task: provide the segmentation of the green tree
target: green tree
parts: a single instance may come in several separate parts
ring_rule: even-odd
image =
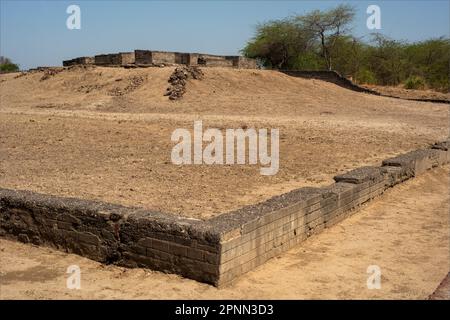
[[[266,67],[282,69],[287,69],[291,67],[298,55],[305,52],[311,44],[311,38],[310,34],[302,32],[289,18],[282,20],[277,20],[258,25],[256,29],[256,34],[253,38],[242,51],[248,57],[260,59]]]
[[[19,70],[19,66],[16,64],[12,63],[12,62],[9,58],[2,56],[0,56],[0,72],[12,72],[17,71]]]
[[[256,29],[256,35],[250,40],[242,51],[246,56],[260,59],[266,67],[289,69],[295,67],[316,68],[325,68],[331,71],[333,57],[336,57],[335,51],[336,47],[342,36],[346,35],[348,31],[348,26],[353,19],[354,15],[354,8],[347,5],[341,5],[333,9],[326,11],[317,10],[303,16],[299,15],[284,19],[271,21],[258,25]],[[318,61],[314,54],[321,58],[322,62]]]
[[[372,42],[374,45],[369,48],[368,59],[367,63],[369,68],[373,73],[377,79],[378,84],[385,85],[398,85],[402,80],[406,78],[405,70],[407,65],[407,61],[404,54],[404,43],[389,38],[379,33],[372,34]]]
[[[343,4],[338,6],[335,8],[327,11],[315,10],[308,14],[303,16],[298,16],[294,19],[298,22],[300,29],[313,34],[319,41],[320,45],[320,55],[324,60],[328,70],[332,70],[332,59],[335,54],[335,51],[337,43],[342,37],[340,36],[347,34],[350,24],[353,20],[355,13],[355,9],[351,6]]]
[[[405,55],[407,58],[408,64],[407,77],[419,77],[424,78],[427,85],[432,88],[443,91],[448,91],[449,87],[450,48],[450,40],[443,37],[432,39],[411,44],[405,48]]]
[[[410,88],[431,88],[443,91],[449,91],[450,39],[442,37],[414,43],[395,40],[379,33],[371,34],[369,41],[361,41],[350,34],[350,25],[354,16],[354,8],[347,5],[341,5],[333,9],[326,11],[315,10],[304,15],[299,15],[280,20],[271,21],[257,25],[255,36],[250,40],[242,51],[246,56],[259,59],[266,67],[282,69],[319,70],[335,70],[345,76],[351,76],[356,82],[384,85],[397,85],[402,84]]]
[[[349,35],[339,36],[335,38],[334,49],[331,51],[330,58],[333,62],[333,69],[345,76],[351,76],[352,78],[356,78],[358,72],[363,65],[367,59],[366,60],[367,45],[358,39],[354,37]]]

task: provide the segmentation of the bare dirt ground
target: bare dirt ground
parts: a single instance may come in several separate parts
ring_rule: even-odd
[[[0,76],[0,187],[31,190],[44,193],[93,199],[185,215],[202,219],[257,202],[302,186],[317,186],[331,183],[333,175],[364,165],[378,165],[382,159],[431,144],[448,136],[448,105],[399,100],[354,92],[326,82],[292,77],[273,71],[249,70],[234,70],[218,68],[205,69],[205,79],[189,81],[184,99],[174,102],[163,95],[168,85],[167,80],[174,68],[125,69],[96,67],[87,69],[73,68],[46,77],[42,71],[25,75],[11,74]],[[205,165],[176,166],[170,161],[171,149],[175,144],[170,139],[173,129],[180,128],[191,130],[195,119],[203,120],[204,127],[231,128],[278,128],[280,132],[280,171],[274,176],[260,176],[260,165],[209,166]]]
[[[433,100],[437,100],[450,101],[450,93],[445,93],[439,92],[432,90],[420,90],[406,89],[402,87],[398,86],[397,87],[389,86],[365,85],[363,86],[373,90],[374,90],[384,95],[396,97],[404,99],[418,99]]]
[[[449,166],[434,169],[387,191],[380,197],[366,205],[357,213],[322,233],[307,240],[295,248],[275,258],[240,278],[233,286],[221,289],[176,276],[142,269],[129,269],[113,266],[106,266],[76,255],[63,253],[49,248],[37,247],[0,239],[0,299],[203,299],[415,299],[427,299],[449,272],[449,179]],[[81,290],[66,289],[67,267],[76,264],[81,268]],[[368,276],[366,272],[369,265],[379,265],[381,272],[381,289],[368,289],[366,283]]]

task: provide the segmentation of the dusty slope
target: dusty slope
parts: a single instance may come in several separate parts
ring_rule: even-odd
[[[324,81],[291,77],[280,72],[263,70],[239,70],[223,68],[204,68],[205,79],[201,81],[191,81],[188,85],[188,92],[182,101],[172,102],[163,96],[168,85],[167,80],[174,67],[160,68],[132,69],[95,67],[86,69],[76,68],[64,71],[42,81],[43,72],[34,73],[21,77],[14,75],[0,75],[1,109],[17,108],[56,109],[110,111],[131,113],[135,112],[150,113],[183,113],[205,115],[234,115],[283,116],[287,117],[328,115],[345,116],[360,119],[364,117],[397,117],[406,111],[411,116],[421,116],[423,108],[435,112],[442,110],[445,106],[380,97],[354,92]],[[135,78],[142,78],[142,84],[130,90],[128,94],[117,95],[118,91],[125,92]]]
[[[366,87],[370,89],[378,92],[383,95],[388,96],[396,97],[404,99],[413,99],[433,100],[446,101],[450,101],[450,93],[439,92],[432,90],[421,90],[407,89],[403,87],[399,86],[394,87],[390,86],[365,85],[364,85]]]
[[[217,299],[405,299],[426,299],[435,289],[449,271],[449,211],[448,177],[448,167],[435,169],[390,190],[363,208],[360,212],[276,258],[244,276],[234,285],[228,288],[219,289],[174,275],[169,275],[142,269],[126,269],[113,266],[105,266],[85,258],[45,248],[22,244],[0,239],[0,299]],[[81,267],[81,290],[66,290],[67,267],[74,264]],[[377,264],[381,270],[381,289],[367,290],[367,266]]]
[[[188,82],[188,92],[181,101],[172,102],[163,96],[172,68],[125,69],[119,68],[94,68],[85,70],[76,68],[64,71],[41,82],[42,72],[24,76],[0,75],[0,187],[26,189],[46,193],[73,196],[139,206],[203,218],[271,197],[301,186],[331,183],[333,174],[363,165],[377,165],[384,158],[424,146],[448,136],[448,105],[424,103],[379,97],[350,91],[327,82],[297,78],[273,71],[235,70],[217,68],[205,69],[205,80]],[[176,128],[192,128],[194,119],[203,119],[205,127],[231,128],[248,127],[280,129],[280,169],[277,175],[268,177],[259,175],[259,166],[175,166],[170,161],[171,143],[170,134]]]

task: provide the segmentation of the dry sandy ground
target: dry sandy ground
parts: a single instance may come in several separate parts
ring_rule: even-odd
[[[188,91],[181,101],[171,102],[164,94],[172,68],[125,69],[96,67],[84,70],[77,68],[66,70],[42,81],[43,72],[22,75],[0,75],[0,187],[31,190],[44,193],[95,199],[132,206],[137,206],[199,218],[205,218],[257,202],[302,186],[317,186],[331,183],[333,175],[364,165],[378,165],[382,159],[431,144],[448,136],[448,105],[399,100],[354,92],[327,82],[297,78],[273,71],[249,70],[234,70],[218,68],[205,69],[205,79],[188,82]],[[280,170],[275,176],[263,176],[259,174],[260,165],[209,166],[205,165],[175,166],[170,159],[171,149],[176,144],[170,141],[171,132],[178,127],[192,130],[194,119],[202,119],[204,127],[231,128],[278,128],[280,132]]]
[[[142,269],[127,269],[114,266],[105,266],[90,260],[74,255],[0,239],[0,298],[5,299],[129,299],[220,299],[224,298],[239,299],[385,299],[426,299],[436,288],[449,271],[449,183],[448,179],[449,167],[435,169],[395,187],[362,208],[359,212],[320,234],[309,239],[295,248],[273,259],[242,277],[231,287],[220,289],[176,276]],[[76,264],[81,268],[81,290],[66,289],[66,267]],[[369,265],[379,265],[381,272],[381,289],[368,289],[366,283],[368,276],[366,272]]]
[[[426,99],[439,100],[450,101],[450,93],[444,93],[431,90],[420,90],[406,89],[402,87],[398,86],[397,87],[387,86],[367,85],[363,85],[366,87],[376,91],[384,95],[396,97],[404,99]]]

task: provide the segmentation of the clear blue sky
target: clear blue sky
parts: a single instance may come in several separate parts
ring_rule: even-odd
[[[136,1],[16,1],[0,0],[0,54],[10,58],[24,69],[41,65],[61,65],[62,60],[75,57],[140,49],[197,52],[205,52],[219,54],[237,54],[254,32],[255,25],[259,22],[282,18],[291,15],[304,13],[314,9],[328,9],[344,1]],[[449,20],[450,10],[449,1],[346,1],[356,7],[357,13],[353,27],[353,33],[359,36],[368,35],[371,31],[366,28],[366,7],[371,4],[378,4],[381,9],[382,33],[396,39],[418,41],[432,37],[449,36]],[[78,4],[81,9],[81,30],[67,30],[66,25],[67,14],[65,9],[71,4]]]

